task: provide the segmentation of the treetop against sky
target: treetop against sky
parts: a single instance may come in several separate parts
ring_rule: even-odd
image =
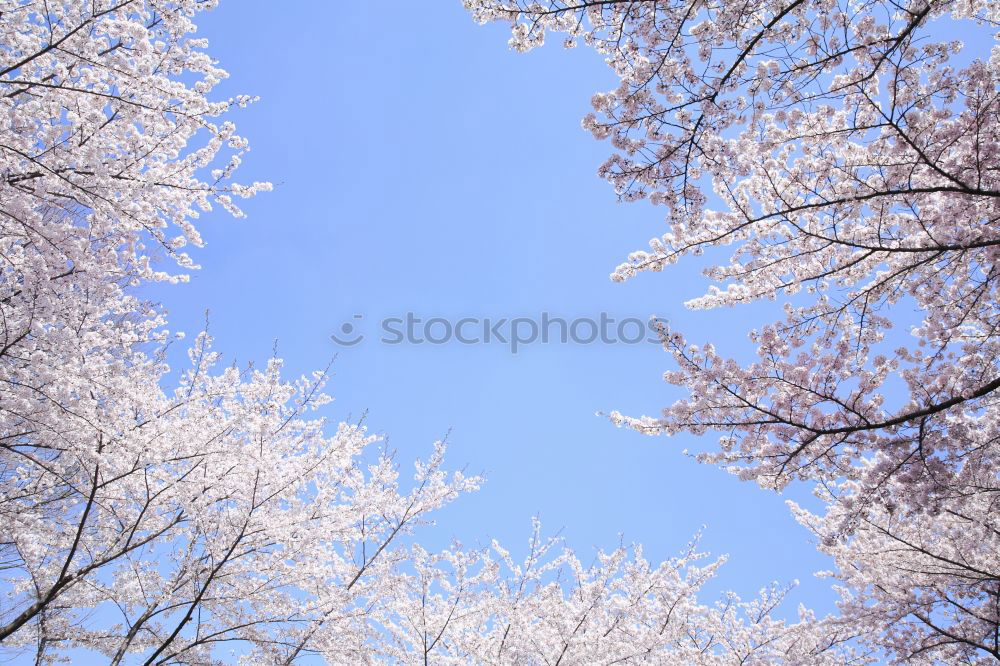
[[[78,663],[989,664],[1000,660],[997,266],[1000,237],[1000,6],[990,2],[550,0],[472,0],[435,6],[310,3],[307,14],[276,3],[185,0],[16,1],[0,2],[0,272],[0,654],[16,663]],[[565,322],[565,335],[543,340],[539,323]],[[642,344],[626,343],[621,322],[638,322]],[[574,53],[540,47],[554,36]],[[635,230],[653,240],[636,252]]]

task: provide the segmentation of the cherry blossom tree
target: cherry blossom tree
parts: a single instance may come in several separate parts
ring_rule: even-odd
[[[677,366],[664,376],[688,395],[653,418],[611,415],[615,422],[650,434],[720,434],[719,444],[701,456],[767,488],[781,489],[796,479],[813,483],[829,506],[823,518],[798,513],[820,536],[821,548],[835,557],[844,587],[843,617],[892,658],[914,663],[992,663],[1000,657],[1000,572],[995,501],[1000,496],[998,283],[996,260],[1000,243],[1000,73],[1000,4],[978,0],[749,0],[743,3],[694,0],[464,0],[476,20],[509,22],[512,48],[524,51],[542,44],[547,33],[563,33],[568,47],[581,42],[601,52],[621,82],[614,90],[596,94],[582,126],[615,150],[599,170],[623,200],[645,199],[665,208],[669,230],[618,267],[611,276],[620,282],[644,271],[660,271],[684,257],[706,253],[714,260],[704,275],[715,283],[688,307],[710,308],[781,300],[780,320],[749,333],[758,359],[742,364],[709,344],[693,344],[664,325],[663,339]],[[972,39],[970,48],[949,37],[959,32]]]
[[[248,641],[257,652],[293,658],[302,651],[361,651],[366,625],[354,605],[394,564],[387,547],[434,508],[477,482],[440,471],[442,448],[418,467],[413,490],[397,492],[397,467],[385,454],[365,469],[359,454],[373,441],[360,426],[341,425],[328,437],[320,420],[306,420],[303,413],[323,403],[321,375],[291,386],[279,381],[277,360],[264,369],[210,371],[217,359],[202,336],[192,349],[192,368],[174,393],[159,388],[167,371],[161,351],[171,338],[159,309],[136,298],[130,288],[152,281],[183,281],[187,276],[153,269],[153,261],[167,258],[183,271],[196,268],[181,248],[202,243],[191,221],[216,204],[240,217],[233,200],[269,188],[265,183],[242,187],[230,179],[248,145],[220,115],[249,98],[212,102],[207,95],[225,75],[203,51],[205,41],[193,39],[193,16],[214,2],[11,2],[0,4],[0,91],[6,122],[0,133],[0,242],[2,249],[0,384],[0,545],[5,601],[0,609],[0,640],[5,648],[31,647],[41,664],[74,648],[98,651],[117,664],[128,654],[141,654],[150,662],[203,663],[221,641]]]
[[[212,0],[0,0],[0,96],[6,116],[0,134],[0,552],[0,652],[43,664],[76,659],[145,664],[292,663],[313,656],[331,663],[369,663],[377,660],[514,663],[768,663],[777,659],[820,664],[865,660],[842,647],[852,628],[827,632],[805,611],[794,625],[771,617],[784,592],[774,588],[748,604],[729,597],[717,606],[699,606],[693,596],[721,562],[702,567],[694,550],[658,566],[623,548],[599,556],[591,567],[535,533],[527,560],[520,565],[503,549],[429,553],[411,541],[436,508],[477,487],[481,479],[443,470],[443,443],[405,479],[393,459],[360,424],[327,424],[318,411],[326,402],[324,372],[287,383],[276,358],[262,368],[223,367],[206,331],[190,346],[190,365],[175,381],[166,362],[166,349],[183,337],[168,331],[163,311],[137,297],[136,287],[156,281],[182,282],[196,266],[182,248],[202,244],[193,220],[216,205],[240,217],[234,198],[252,197],[268,184],[240,185],[231,179],[248,145],[224,114],[250,98],[210,101],[212,89],[225,75],[192,35],[196,13],[214,7]]]
[[[304,416],[327,401],[320,391],[323,373],[290,385],[281,381],[278,360],[262,369],[212,371],[218,357],[203,334],[191,350],[192,365],[172,394],[150,392],[167,368],[153,358],[141,366],[139,358],[118,380],[101,374],[102,386],[60,421],[58,434],[26,436],[16,449],[31,461],[8,470],[3,505],[5,551],[17,575],[10,579],[10,603],[0,628],[6,646],[32,646],[41,661],[47,652],[83,648],[105,654],[114,664],[137,652],[149,663],[209,663],[217,643],[239,641],[251,644],[254,663],[291,661],[298,653],[320,651],[335,663],[358,661],[368,635],[364,604],[389,576],[398,559],[386,549],[439,505],[476,486],[477,479],[442,472],[443,446],[417,467],[412,491],[399,491],[397,466],[385,453],[365,467],[360,454],[374,441],[361,427],[340,424],[331,436],[325,436],[323,420]]]
[[[907,488],[892,479],[885,491],[886,499],[859,515],[852,510],[850,501],[838,501],[838,496],[827,497],[827,513],[819,517],[792,504],[798,519],[817,534],[820,550],[834,558],[838,568],[836,575],[844,584],[841,621],[828,621],[844,630],[850,624],[876,626],[881,632],[869,639],[897,655],[901,662],[921,664],[993,664],[999,658],[996,639],[998,534],[995,507],[989,493],[979,493],[936,502],[932,508],[922,511],[897,508],[899,499],[906,496]],[[851,498],[854,488],[839,487],[840,497]],[[846,519],[854,523],[847,537],[840,527]]]
[[[696,593],[724,562],[724,557],[700,566],[707,556],[698,552],[695,541],[678,557],[655,566],[646,561],[640,547],[620,547],[610,552],[599,552],[589,566],[554,539],[543,539],[536,521],[526,558],[520,563],[496,541],[487,552],[458,549],[432,555],[417,548],[412,560],[416,575],[405,579],[411,590],[392,598],[381,619],[391,638],[385,645],[386,655],[404,662],[502,664],[608,664],[631,663],[720,665],[727,664],[872,664],[872,656],[845,646],[853,636],[851,627],[826,625],[801,607],[799,622],[790,625],[772,616],[790,588],[769,587],[748,603],[731,594],[712,607],[697,603]]]

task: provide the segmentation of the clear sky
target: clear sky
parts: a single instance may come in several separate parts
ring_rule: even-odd
[[[693,263],[616,285],[607,276],[625,256],[665,230],[661,212],[643,204],[621,204],[595,171],[610,149],[579,128],[593,93],[613,86],[612,76],[594,52],[551,46],[522,56],[509,51],[502,26],[477,27],[456,0],[429,2],[276,2],[229,0],[200,20],[212,54],[232,73],[217,94],[258,94],[262,101],[233,118],[253,146],[239,175],[275,182],[275,191],[247,203],[248,220],[234,222],[220,212],[207,217],[200,227],[209,246],[195,255],[204,266],[189,285],[151,290],[170,309],[171,329],[197,332],[208,307],[218,349],[242,362],[267,358],[275,340],[291,374],[323,367],[335,353],[331,419],[355,419],[367,410],[369,427],[386,435],[406,468],[450,430],[450,465],[489,476],[484,489],[444,510],[419,540],[432,548],[456,538],[472,546],[494,537],[523,554],[533,514],[584,555],[624,540],[642,542],[650,559],[674,556],[703,524],[703,548],[731,558],[703,601],[728,588],[748,597],[773,580],[803,583],[790,599],[829,613],[834,597],[827,583],[810,575],[828,564],[788,513],[783,498],[686,458],[681,450],[699,446],[690,437],[650,438],[614,428],[598,411],[654,414],[678,396],[660,378],[672,361],[656,344],[528,344],[515,355],[504,344],[381,345],[379,321],[388,316],[493,317],[617,317],[666,317],[693,342],[710,341],[736,355],[748,352],[745,331],[767,313],[763,309],[685,312],[682,302],[703,292],[706,283]],[[329,338],[349,321],[367,338],[353,347],[339,347]]]

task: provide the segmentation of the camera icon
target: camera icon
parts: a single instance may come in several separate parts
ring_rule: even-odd
[[[346,321],[339,327],[339,333],[332,333],[329,338],[339,345],[348,347],[353,346],[363,341],[364,335],[358,331],[354,322],[350,321]],[[354,314],[352,319],[357,320],[363,319],[363,314]]]

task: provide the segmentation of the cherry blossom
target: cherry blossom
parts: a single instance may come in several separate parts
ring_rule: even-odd
[[[213,87],[226,76],[193,35],[197,13],[215,7],[214,0],[96,0],[92,2],[0,0],[0,99],[6,115],[0,134],[0,570],[0,654],[47,664],[80,659],[118,664],[287,664],[318,658],[333,665],[381,662],[596,663],[864,663],[868,657],[845,646],[853,637],[851,625],[830,632],[805,610],[794,624],[776,618],[785,588],[768,589],[750,603],[729,596],[717,605],[700,605],[694,595],[720,565],[693,550],[660,565],[649,563],[638,548],[600,553],[591,565],[534,529],[528,558],[519,563],[497,543],[488,551],[457,547],[433,554],[415,543],[439,507],[478,487],[482,479],[445,470],[443,442],[408,473],[361,423],[328,423],[324,416],[326,371],[287,382],[277,358],[260,367],[225,366],[205,330],[191,344],[188,364],[175,381],[165,351],[184,337],[170,332],[162,309],[137,297],[135,288],[155,281],[183,282],[196,265],[183,248],[202,244],[195,220],[216,205],[239,218],[236,201],[269,189],[267,183],[239,184],[232,179],[248,147],[227,114],[252,98],[211,101]]]
[[[844,587],[843,620],[894,660],[934,663],[993,663],[1000,645],[996,552],[990,515],[1000,486],[996,429],[1000,379],[996,260],[1000,237],[1000,46],[996,44],[1000,3],[979,1],[763,0],[743,3],[635,0],[464,0],[475,20],[511,23],[511,47],[523,51],[543,44],[546,33],[562,33],[601,52],[620,81],[616,89],[596,94],[582,126],[614,149],[599,171],[623,200],[645,199],[666,209],[667,230],[616,268],[614,281],[663,270],[687,256],[710,255],[708,293],[685,304],[699,310],[775,300],[781,304],[779,319],[748,333],[758,356],[752,363],[663,326],[663,344],[675,362],[664,378],[687,395],[655,416],[611,415],[614,422],[647,433],[673,436],[718,434],[718,443],[699,457],[777,491],[797,480],[813,484],[829,508],[821,518],[801,516],[821,537],[821,548],[835,557]],[[953,27],[987,50],[945,37]]]

